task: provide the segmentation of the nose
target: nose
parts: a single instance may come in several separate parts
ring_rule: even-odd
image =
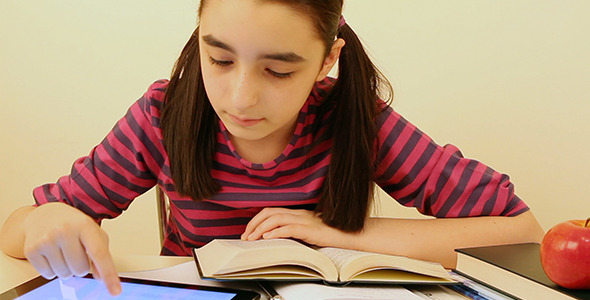
[[[235,108],[239,111],[244,111],[258,103],[258,84],[256,78],[250,72],[246,71],[241,71],[237,77],[235,88],[233,96],[233,104]]]

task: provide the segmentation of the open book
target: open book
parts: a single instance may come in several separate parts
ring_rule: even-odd
[[[231,280],[246,279],[282,280],[322,280],[329,283],[361,282],[366,283],[418,283],[422,284],[431,283],[436,284],[455,283],[448,273],[440,264],[402,257],[335,248],[312,248],[293,240],[285,239],[260,240],[254,241],[229,240],[219,239],[213,241],[202,247],[192,251],[202,278]]]

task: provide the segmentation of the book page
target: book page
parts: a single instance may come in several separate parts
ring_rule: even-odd
[[[363,256],[372,255],[372,253],[358,251],[347,249],[336,248],[330,247],[326,247],[324,248],[320,248],[316,251],[323,253],[330,258],[336,267],[339,272],[343,269],[345,265],[354,260]]]
[[[379,281],[379,277],[385,278],[386,275],[392,275],[386,280],[392,280],[391,276],[400,278],[404,281],[417,281],[421,277],[413,276],[411,273],[426,275],[430,277],[441,278],[445,281],[453,281],[449,274],[440,264],[408,258],[406,257],[389,255],[360,251],[327,247],[317,250],[323,253],[331,259],[337,267],[341,281],[348,281],[353,279],[358,276],[362,276],[364,281]],[[405,275],[404,272],[411,272]],[[369,273],[371,270],[375,274]],[[391,272],[385,270],[392,270]]]
[[[278,270],[280,266],[297,266],[311,269],[318,273],[327,280],[336,281],[338,277],[336,269],[328,257],[300,243],[293,240],[283,239],[279,239],[248,241],[225,239],[219,239],[211,242],[195,251],[197,257],[201,266],[204,276],[210,277],[221,278],[231,274],[231,278],[236,278],[240,272],[244,272],[250,276],[259,269],[265,273],[269,271],[268,267],[274,267]],[[287,271],[293,268],[289,267],[284,269]]]
[[[265,240],[249,241],[239,240],[218,240],[221,245],[232,247],[234,248],[249,249],[261,249],[266,248],[289,247],[307,247],[293,240],[285,239],[275,239]]]

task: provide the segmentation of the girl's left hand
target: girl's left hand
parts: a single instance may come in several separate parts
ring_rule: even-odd
[[[312,211],[300,209],[291,209],[276,207],[267,207],[254,216],[247,225],[245,231],[241,236],[242,240],[272,239],[277,238],[294,238],[310,244],[321,246],[342,247],[347,247],[346,241],[350,239],[354,234],[346,233],[324,224],[318,214]]]

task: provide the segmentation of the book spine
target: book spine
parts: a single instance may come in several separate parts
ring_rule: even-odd
[[[452,277],[456,280],[460,282],[465,286],[471,289],[477,291],[481,295],[490,299],[499,300],[506,300],[521,299],[516,297],[494,287],[488,285],[473,278],[468,275],[456,270],[450,272]]]

